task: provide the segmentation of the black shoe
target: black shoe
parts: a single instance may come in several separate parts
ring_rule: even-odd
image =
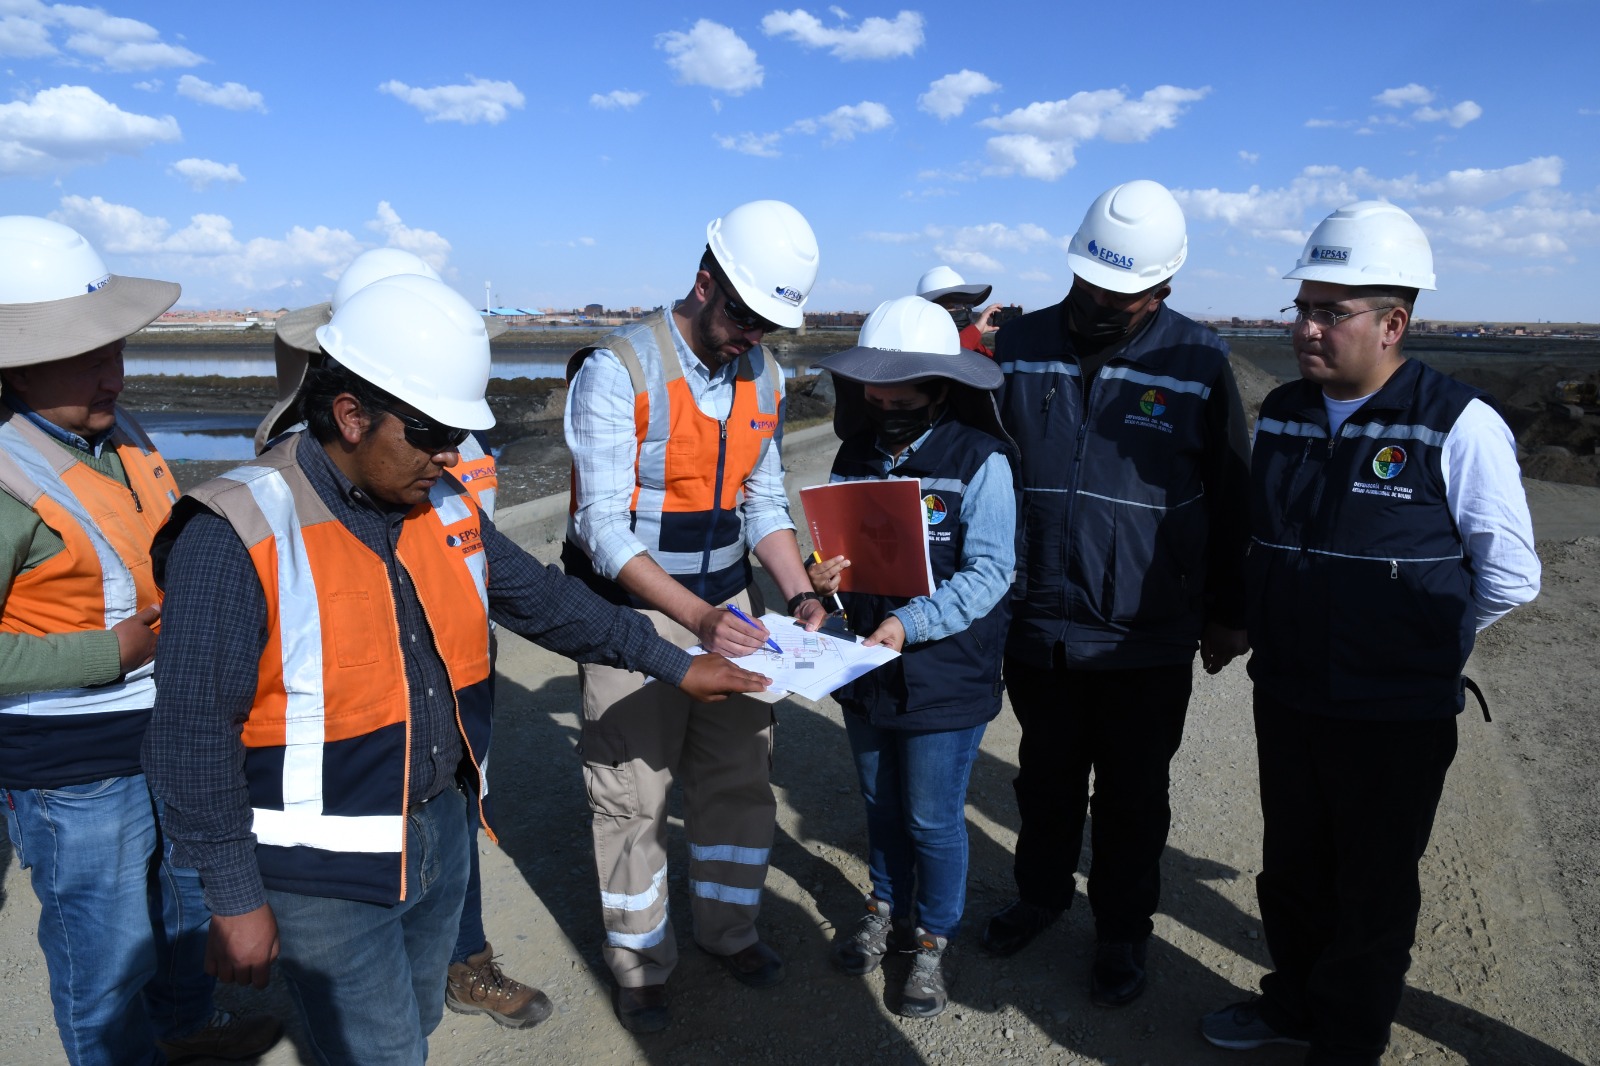
[[[1090,999],[1093,1004],[1104,1007],[1123,1007],[1142,995],[1146,985],[1146,969],[1147,939],[1134,942],[1098,942],[1090,976]]]
[[[671,1023],[665,984],[657,984],[629,988],[618,987],[615,993],[614,1004],[617,1015],[624,1028],[633,1033],[654,1033],[665,1029]]]
[[[716,956],[733,976],[742,983],[753,988],[765,988],[780,983],[784,976],[784,964],[782,958],[771,948],[758,940],[735,954]]]
[[[1060,916],[1061,912],[1016,899],[990,917],[980,941],[980,948],[987,954],[997,957],[1011,956],[1025,947]]]

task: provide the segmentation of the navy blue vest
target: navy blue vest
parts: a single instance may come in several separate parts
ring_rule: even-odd
[[[1271,697],[1307,713],[1362,719],[1413,719],[1452,716],[1463,707],[1461,673],[1476,637],[1471,572],[1447,504],[1441,458],[1444,441],[1467,403],[1483,394],[1416,361],[1406,361],[1331,439],[1320,387],[1302,380],[1285,385],[1268,395],[1260,412],[1252,464],[1252,541],[1247,566],[1249,592],[1250,676]]]
[[[1226,345],[1216,334],[1162,305],[1147,327],[1108,355],[1085,401],[1080,366],[1062,321],[1062,305],[1052,305],[1004,325],[995,346],[1006,380],[999,397],[1003,424],[1021,450],[1023,542],[1007,654],[1047,669],[1059,644],[1068,665],[1080,668],[1136,668],[1190,661],[1204,625],[1210,514],[1203,481],[1209,449],[1225,448],[1226,441],[1207,440],[1207,406],[1213,388],[1231,388]]]
[[[834,692],[847,712],[865,713],[874,726],[893,729],[942,730],[970,727],[993,719],[1000,711],[1002,651],[1010,612],[1004,596],[993,608],[963,631],[941,639],[907,646],[900,657]],[[975,428],[948,419],[937,424],[921,447],[893,471],[898,476],[921,478],[925,506],[929,507],[928,550],[936,586],[944,583],[960,570],[963,537],[960,519],[966,485],[990,456],[1006,450],[1005,443]],[[877,455],[871,431],[854,435],[842,443],[831,472],[834,481],[877,478],[872,459]],[[842,596],[853,630],[864,636],[873,632],[892,610],[909,602],[903,598],[846,594]]]

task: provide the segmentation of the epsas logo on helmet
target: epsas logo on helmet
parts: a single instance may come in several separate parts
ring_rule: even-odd
[[[1097,244],[1095,240],[1091,239],[1087,247],[1090,256],[1115,267],[1129,270],[1133,269],[1134,261],[1131,257],[1125,256]]]
[[[1309,261],[1316,262],[1324,262],[1345,263],[1349,260],[1351,249],[1347,247],[1323,246],[1313,246],[1310,250],[1308,257]]]
[[[780,298],[797,306],[801,304],[804,298],[801,292],[791,287],[779,286],[774,289],[774,294]]]

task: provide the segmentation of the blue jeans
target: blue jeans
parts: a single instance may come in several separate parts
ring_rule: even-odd
[[[391,906],[268,889],[266,896],[277,920],[280,942],[279,969],[306,1024],[308,1041],[318,1063],[384,1066],[419,1066],[427,1060],[427,1038],[442,1018],[447,970],[458,930],[468,866],[463,795],[450,788],[407,817],[407,899]]]
[[[963,729],[927,732],[876,728],[864,716],[847,710],[843,716],[867,813],[870,874],[874,896],[889,902],[893,915],[915,922],[932,935],[954,938],[964,910],[968,863],[965,799],[970,773],[987,723]]]
[[[20,865],[31,872],[31,884],[42,906],[37,935],[47,963],[55,1018],[67,1058],[75,1066],[94,1064],[164,1064],[154,1041],[185,1036],[206,1025],[211,1018],[213,981],[202,972],[210,918],[196,871],[172,866],[159,832],[155,802],[141,774],[46,790],[4,790],[7,828]]]

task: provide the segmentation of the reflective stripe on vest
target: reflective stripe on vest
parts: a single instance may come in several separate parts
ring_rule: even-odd
[[[98,472],[21,415],[12,414],[0,423],[0,488],[31,508],[63,540],[64,550],[33,569],[15,577],[0,609],[0,632],[41,636],[110,628],[161,599],[151,576],[149,541],[170,512],[177,495],[165,463],[136,424],[119,409],[110,440],[126,472],[127,486]],[[0,713],[31,715],[68,715],[150,709],[156,696],[152,664],[145,664],[113,684],[0,697]]]
[[[268,635],[258,670],[257,691],[242,735],[258,844],[279,847],[308,847],[331,852],[399,854],[404,850],[408,767],[397,730],[409,731],[409,703],[399,631],[385,564],[328,512],[293,458],[299,445],[317,446],[303,434],[195,492],[196,498],[229,520],[245,544],[267,597]],[[415,588],[455,693],[488,677],[487,576],[477,511],[465,489],[444,477],[431,490],[429,504],[413,509],[402,524],[397,553]],[[374,741],[382,733],[393,754],[374,766]],[[336,788],[343,799],[335,809],[328,799]]]
[[[488,517],[494,519],[498,481],[495,459],[485,451],[474,436],[468,435],[459,448],[460,461],[450,472],[471,494]]]
[[[747,554],[739,508],[744,499],[744,483],[765,457],[778,431],[779,368],[765,347],[750,350],[740,361],[729,413],[722,422],[702,412],[684,375],[684,365],[664,311],[606,337],[601,344],[613,352],[626,368],[635,389],[636,483],[630,504],[633,532],[663,570],[692,588],[701,583],[709,599],[725,598],[743,587]],[[569,539],[576,541],[569,520]]]

